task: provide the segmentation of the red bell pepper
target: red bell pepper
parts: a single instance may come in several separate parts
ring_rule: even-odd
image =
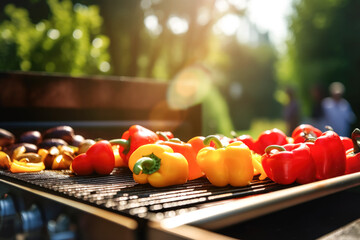
[[[284,145],[288,143],[287,138],[287,137],[284,132],[276,128],[273,129],[264,131],[265,132],[262,132],[258,138],[255,143],[255,152],[261,155],[265,153],[265,148],[271,145]]]
[[[293,138],[294,143],[296,143],[305,142],[307,139],[312,138],[316,138],[322,135],[322,131],[313,126],[309,124],[301,124],[293,130],[291,137]]]
[[[72,162],[71,168],[74,173],[78,175],[90,175],[94,172],[101,175],[106,175],[110,174],[113,170],[115,165],[115,159],[113,149],[111,145],[108,141],[104,140],[97,142],[90,147],[86,152],[76,156]]]
[[[186,143],[181,141],[159,141],[158,143],[162,145],[166,145],[172,148],[175,153],[179,153],[183,155],[186,159],[188,161],[189,173],[188,180],[192,180],[204,176],[204,174],[197,163],[196,159],[197,155],[200,150],[201,149],[205,147],[204,143],[203,142],[205,138],[203,137],[195,137],[191,139]]]
[[[240,141],[244,143],[244,144],[248,146],[249,149],[255,151],[255,142],[253,138],[252,137],[252,136],[245,134],[241,135],[240,136],[235,138],[230,141],[230,143],[236,141]]]
[[[358,172],[360,171],[360,147],[358,141],[358,140],[360,137],[360,131],[357,127],[352,133],[351,137],[353,145],[353,148],[348,150],[346,154],[346,167],[345,174],[348,174]]]
[[[110,140],[111,145],[112,144],[116,144],[120,145],[119,150],[120,155],[125,162],[127,164],[130,157],[133,152],[139,147],[143,145],[148,144],[156,143],[159,139],[158,135],[154,132],[146,128],[139,125],[132,125],[127,131],[123,133],[121,139],[116,139]]]
[[[346,151],[352,148],[353,148],[353,142],[352,138],[341,136],[340,137],[340,138],[344,146],[345,150]]]
[[[331,130],[325,132],[315,140],[314,145],[311,150],[311,155],[314,160],[316,168],[316,179],[321,180],[326,179],[342,175],[345,173],[346,163],[346,156],[344,146],[340,138],[337,133]]]
[[[168,131],[157,131],[156,134],[158,135],[159,139],[160,140],[164,141],[168,141],[170,139],[174,138],[174,136],[172,132]]]
[[[264,170],[269,178],[275,182],[281,184],[291,184],[295,182],[295,181],[301,184],[312,182],[316,180],[315,175],[315,167],[314,162],[311,157],[310,148],[306,144],[302,143],[296,144],[287,144],[282,146],[276,145],[271,145],[266,148],[265,153],[262,157],[262,165]]]

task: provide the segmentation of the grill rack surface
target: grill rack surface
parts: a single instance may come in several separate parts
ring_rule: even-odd
[[[160,188],[155,188],[147,184],[138,184],[133,180],[131,171],[126,168],[116,168],[109,176],[75,176],[68,170],[46,170],[36,173],[18,173],[14,174],[8,171],[0,170],[0,177],[10,181],[43,191],[91,205],[107,210],[136,218],[156,220],[159,221],[163,219],[170,218],[191,211],[215,205],[221,204],[223,200],[241,198],[279,190],[290,187],[277,184],[269,180],[259,180],[256,176],[249,186],[243,187],[215,187],[205,178],[201,178],[189,181],[184,184]]]

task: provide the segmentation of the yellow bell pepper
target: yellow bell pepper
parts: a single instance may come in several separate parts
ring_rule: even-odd
[[[10,171],[13,173],[32,172],[37,172],[41,171],[45,169],[45,166],[43,162],[34,163],[26,162],[28,161],[17,160],[13,160],[13,161],[10,166]]]
[[[0,152],[0,169],[9,169],[11,164],[11,160],[10,158],[5,152],[1,151]]]
[[[197,161],[200,167],[208,179],[213,185],[221,187],[229,184],[233,186],[245,186],[249,184],[253,178],[254,172],[254,167],[252,161],[252,155],[250,149],[243,143],[239,141],[232,143],[225,147],[224,148],[219,139],[215,136],[210,135],[204,139],[204,144],[209,146],[212,141],[215,145],[215,147],[206,147],[199,151],[197,157]]]
[[[173,185],[186,183],[188,178],[188,163],[186,159],[182,154],[178,153],[174,153],[171,147],[163,145],[153,144],[147,144],[141,146],[132,153],[129,159],[129,168],[133,173],[133,177],[136,182],[142,184],[148,183],[155,187],[163,187]]]
[[[265,172],[261,163],[261,161],[262,155],[256,153],[252,151],[252,161],[254,168],[254,175],[259,175],[260,173],[259,179],[262,180],[266,179],[267,178],[267,174]]]

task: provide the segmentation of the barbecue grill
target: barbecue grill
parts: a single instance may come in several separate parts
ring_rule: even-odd
[[[0,169],[0,239],[26,238],[30,239],[210,239],[244,238],[249,239],[276,238],[299,239],[320,237],[357,219],[360,215],[360,210],[354,206],[360,198],[356,188],[360,183],[360,173],[352,174],[303,185],[279,185],[267,179],[259,180],[256,176],[248,187],[215,187],[205,178],[188,181],[187,183],[170,187],[156,188],[134,182],[130,171],[125,168],[117,168],[108,176],[75,176],[68,170],[46,170],[36,173],[23,173],[15,174]],[[99,137],[110,138],[119,137],[114,135],[123,131],[130,125],[140,123],[146,127],[163,130],[171,129],[178,136],[185,139],[201,134],[201,106],[195,106],[185,110],[170,110],[163,104],[162,108],[168,113],[157,118],[150,118],[152,106],[163,103],[166,98],[166,84],[152,84],[146,80],[138,81],[130,81],[126,79],[98,78],[77,78],[59,75],[55,76],[31,73],[1,73],[0,77],[1,89],[1,107],[3,112],[0,126],[16,133],[31,129],[41,129],[64,124],[73,126],[76,131],[92,138]],[[53,86],[51,81],[55,81],[59,86],[65,84],[72,94],[79,91],[79,97],[64,101],[68,92],[62,91]],[[95,90],[101,86],[108,91],[108,96],[99,103],[93,100],[99,93]],[[134,99],[129,92],[137,92],[143,96],[140,100]],[[155,96],[146,94],[150,90],[156,92]],[[90,87],[83,90],[85,80]],[[317,214],[321,215],[322,222],[318,221]],[[50,100],[54,97],[61,100]],[[104,113],[101,117],[96,113]],[[17,92],[22,94],[8,94]],[[114,99],[118,94],[122,96]]]

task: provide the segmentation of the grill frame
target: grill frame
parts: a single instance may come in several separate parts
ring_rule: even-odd
[[[78,210],[83,213],[105,220],[120,229],[121,233],[127,236],[127,239],[151,239],[155,238],[162,239],[193,239],[197,236],[205,236],[209,239],[228,239],[228,237],[217,234],[216,231],[226,227],[235,225],[284,209],[338,192],[355,187],[360,185],[360,173],[356,173],[303,185],[281,186],[284,188],[273,191],[253,195],[250,197],[230,198],[203,204],[199,208],[173,216],[164,219],[144,218],[137,217],[123,212],[114,211],[75,200],[67,197],[56,195],[51,192],[40,190],[36,187],[29,186],[23,182],[0,174],[0,182],[9,185],[10,189],[17,188],[20,192],[25,191],[48,200],[54,201]],[[90,176],[86,178],[93,179],[97,177]],[[19,174],[13,174],[12,175],[19,176]]]
[[[160,188],[155,188],[147,184],[137,184],[132,178],[131,172],[126,168],[117,168],[108,176],[76,176],[67,170],[53,171],[55,170],[47,170],[37,173],[23,173],[13,174],[7,171],[0,170],[0,177],[8,181],[33,189],[86,204],[138,220],[143,219],[155,221],[160,221],[164,219],[173,217],[184,213],[218,204],[222,201],[237,198],[241,198],[267,192],[274,191],[290,187],[280,185],[268,180],[260,181],[255,177],[251,184],[245,187],[215,187],[205,178],[201,178],[190,181],[184,184]]]

